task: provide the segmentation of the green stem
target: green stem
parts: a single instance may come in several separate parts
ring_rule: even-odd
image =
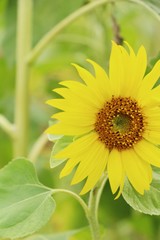
[[[60,22],[47,33],[38,43],[32,50],[29,54],[27,59],[29,64],[36,60],[41,53],[56,36],[66,27],[73,22],[78,18],[87,13],[91,11],[99,6],[101,6],[107,3],[110,3],[123,2],[127,0],[95,0],[97,1],[92,1],[86,5],[77,10],[68,16]],[[139,0],[128,0],[128,2],[132,2],[140,5],[147,9],[152,13],[154,14],[156,18],[160,21],[160,15],[151,8],[148,4],[143,1]]]
[[[54,27],[39,41],[37,45],[33,48],[28,57],[28,62],[31,63],[38,57],[45,48],[56,36],[59,33],[66,27],[73,22],[78,18],[83,15],[89,12],[99,6],[108,3],[115,2],[115,0],[99,0],[90,3],[82,7],[76,11],[71,14],[60,22]]]
[[[145,0],[128,0],[128,1],[138,4],[142,6],[152,13],[157,19],[159,22],[160,20],[160,16],[153,8],[148,5],[150,4],[146,4],[148,3],[143,1]]]
[[[14,124],[10,123],[4,116],[0,114],[0,126],[13,140],[15,137],[15,133]]]
[[[28,134],[28,86],[29,68],[26,59],[31,47],[31,34],[32,4],[32,0],[18,0],[18,6],[17,29],[17,35],[16,58],[17,63],[16,74],[16,82],[15,105],[15,118],[16,134],[16,138],[14,142],[14,157],[19,156],[27,156]]]
[[[61,192],[62,193],[66,193],[70,195],[78,201],[82,207],[87,217],[88,215],[88,207],[81,197],[77,194],[71,191],[63,189],[52,189],[52,192],[53,194]]]
[[[98,209],[101,195],[104,188],[105,184],[107,180],[107,179],[106,175],[104,175],[97,186],[93,189],[91,190],[89,198],[89,206],[88,204],[89,210],[88,219],[90,226],[91,231],[93,240],[99,240],[101,239],[100,228],[99,230],[98,213]]]
[[[43,133],[37,140],[32,147],[28,156],[28,159],[32,161],[32,163],[36,162],[37,159],[44,147],[47,143],[48,142],[48,138],[46,134]]]
[[[95,188],[91,190],[89,197],[89,199],[88,206],[81,197],[75,193],[71,191],[63,189],[52,189],[52,194],[59,193],[59,192],[66,193],[70,195],[76,199],[79,202],[83,209],[88,220],[92,235],[92,239],[95,240],[99,240],[101,239],[100,234],[98,219],[98,209],[101,196],[103,190],[106,182],[107,181],[107,177],[108,176],[104,175],[99,182]]]

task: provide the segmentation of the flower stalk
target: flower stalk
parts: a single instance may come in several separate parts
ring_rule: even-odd
[[[95,240],[100,240],[101,238],[100,229],[98,219],[98,211],[100,199],[106,182],[107,181],[107,177],[108,176],[104,175],[99,182],[97,186],[90,191],[88,207],[88,216],[87,216],[89,223],[92,235],[92,239]]]
[[[21,156],[27,156],[28,130],[28,107],[29,101],[28,85],[29,71],[29,67],[27,62],[26,59],[31,47],[31,36],[32,14],[32,0],[19,0],[18,3],[17,32],[17,36],[16,59],[17,65],[16,74],[16,81],[15,104],[15,119],[16,133],[16,137],[14,141],[14,157]]]
[[[88,220],[92,236],[92,240],[101,240],[101,236],[100,231],[98,219],[98,209],[100,200],[105,184],[107,180],[107,176],[105,175],[104,175],[99,182],[95,188],[94,188],[90,191],[88,205],[87,205],[81,197],[77,194],[71,191],[63,189],[53,189],[52,192],[53,194],[58,193],[66,193],[70,195],[76,200],[77,200],[83,209],[85,213],[87,220]]]

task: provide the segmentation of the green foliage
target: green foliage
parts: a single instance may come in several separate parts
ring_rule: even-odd
[[[154,59],[151,63],[151,68],[160,57],[158,53],[160,37],[159,32],[159,23],[155,17],[155,15],[159,17],[160,11],[160,0],[140,0],[141,5],[129,1],[119,1],[114,5],[111,11],[108,5],[100,7],[76,20],[76,21],[65,29],[47,47],[35,63],[31,66],[30,85],[30,144],[28,148],[32,148],[32,144],[43,130],[47,128],[47,121],[54,110],[44,105],[44,101],[51,98],[51,90],[56,82],[66,79],[77,79],[77,75],[70,66],[70,62],[76,62],[84,65],[86,57],[97,61],[106,68],[110,50],[110,43],[114,36],[111,15],[114,15],[120,28],[120,32],[123,38],[129,42],[135,50],[142,44],[146,47],[149,57]],[[34,169],[31,163],[19,158],[0,171],[0,235],[4,237],[20,237],[26,235],[28,231],[31,233],[38,229],[47,222],[53,211],[55,206],[54,201],[51,197],[51,190],[39,183]],[[0,73],[1,77],[0,84],[0,113],[4,114],[9,120],[13,121],[14,101],[15,97],[13,95],[15,84],[15,62],[16,38],[17,0],[0,0]],[[113,239],[143,239],[147,240],[156,239],[160,239],[159,222],[159,218],[147,215],[147,221],[142,220],[143,214],[138,214],[135,221],[140,229],[144,229],[145,236],[134,227],[132,210],[129,205],[126,205],[122,197],[117,201],[113,201],[113,197],[108,187],[103,195],[100,207],[100,222],[103,222],[105,226],[110,228],[107,232],[108,238]],[[33,30],[32,47],[55,25],[84,4],[89,2],[89,0],[68,0],[66,5],[66,0],[33,0],[34,4],[33,15]],[[60,196],[57,211],[52,220],[42,231],[51,232],[53,228],[57,231],[65,231],[84,224],[84,215],[78,214],[79,206],[75,205],[72,201],[65,196]],[[40,157],[36,163],[36,167],[40,170],[41,181],[49,186],[54,185],[59,188],[62,187],[62,182],[69,182],[69,177],[62,181],[57,180],[61,166],[53,171],[49,167],[48,160],[50,155],[51,143],[45,146]],[[157,185],[151,187],[152,192],[145,193],[146,198],[145,202],[142,196],[137,195],[129,184],[127,186],[132,196],[125,196],[129,204],[139,211],[149,211],[150,205],[155,212],[160,210],[153,205],[158,202],[158,196],[159,182],[157,174]],[[75,234],[71,238],[72,231],[63,234],[49,235],[39,235],[27,238],[37,240],[48,239],[91,240],[89,231],[79,232]],[[1,134],[0,128],[0,142],[1,153],[0,166],[4,165],[12,158],[11,143],[5,133]],[[70,141],[60,136],[49,135],[50,140],[54,141],[61,137],[56,143],[52,151],[50,162],[52,168],[64,161],[57,161],[54,157],[55,153],[67,145]],[[156,14],[153,14],[146,9],[149,8]],[[32,182],[32,186],[28,185],[27,181]],[[12,217],[11,213],[8,209],[12,209]],[[70,217],[76,213],[76,217]],[[153,237],[150,237],[153,230]],[[40,204],[40,209],[36,207]],[[45,208],[45,214],[42,213]],[[133,197],[134,203],[131,202]],[[143,7],[145,4],[147,8]]]
[[[126,180],[122,195],[127,203],[134,209],[140,212],[151,215],[160,215],[160,200],[159,202],[160,196],[160,170],[155,168],[154,174],[153,175],[153,179],[150,188],[150,190],[145,192],[144,195],[140,195],[131,185],[128,180]]]
[[[144,1],[153,11],[159,15],[160,15],[160,1],[158,0],[144,0]]]
[[[64,136],[62,137],[58,140],[56,142],[53,147],[51,154],[50,161],[50,167],[53,168],[57,167],[59,165],[65,161],[67,159],[56,159],[54,156],[61,150],[67,146],[73,141],[73,137],[69,136]]]
[[[70,231],[58,234],[44,235],[34,235],[30,237],[26,238],[26,240],[71,240],[71,238],[69,238],[77,232],[76,230],[74,231]]]
[[[75,0],[77,1],[69,0],[67,1],[67,5],[65,0],[61,0],[55,1],[45,0],[45,4],[44,5],[44,0],[35,0],[35,13],[33,17],[33,26],[35,35],[34,36],[34,43],[38,41],[41,37],[55,25],[59,22],[77,9],[83,4],[84,0]],[[40,26],[38,29],[37,26]]]
[[[146,74],[149,73],[157,62],[159,59],[160,61],[160,51],[155,57],[151,59],[147,68],[147,70]],[[153,87],[153,88],[158,86],[160,83],[160,78],[159,78]]]
[[[38,179],[34,168],[31,162],[27,160],[23,159],[16,159],[3,168],[0,172],[0,232],[0,236],[6,238],[18,238],[23,237],[36,231],[40,228],[47,223],[53,212],[55,208],[55,202],[51,196],[51,190],[40,183]]]
[[[61,233],[54,234],[38,235],[34,235],[30,237],[25,238],[25,240],[83,240],[81,239],[90,240],[91,238],[91,236],[89,227],[85,228],[84,228],[76,230],[68,231]]]

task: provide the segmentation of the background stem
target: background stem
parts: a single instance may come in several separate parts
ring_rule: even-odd
[[[28,55],[27,61],[30,63],[34,62],[48,45],[64,28],[68,26],[78,18],[102,5],[109,3],[125,2],[126,1],[135,3],[140,5],[147,9],[153,14],[154,14],[156,18],[160,21],[160,16],[149,6],[144,1],[140,0],[95,0],[97,1],[92,1],[86,5],[80,8],[71,14],[61,21],[48,32],[37,44]]]
[[[0,115],[0,126],[13,140],[15,138],[14,125],[11,123],[9,121],[6,117],[1,114]]]
[[[98,217],[98,209],[100,200],[105,184],[107,180],[107,176],[105,174],[101,179],[97,186],[93,189],[91,190],[89,198],[89,202],[88,206],[89,210],[88,219],[89,222],[93,240],[100,240],[101,238],[100,230],[99,226]]]
[[[32,163],[35,163],[39,156],[41,152],[47,143],[48,142],[48,138],[47,134],[43,133],[36,141],[32,147],[28,156],[28,159],[32,161]]]
[[[111,3],[117,1],[115,0],[99,0],[90,3],[80,8],[71,14],[61,21],[48,32],[38,43],[32,50],[29,54],[28,57],[28,62],[31,63],[36,60],[36,59],[54,38],[59,33],[66,27],[70,25],[73,22],[79,17],[89,12],[99,6],[103,5],[107,3]]]
[[[28,130],[28,95],[28,86],[29,68],[26,59],[31,47],[31,33],[32,11],[32,0],[18,0],[18,5],[17,28],[17,34],[16,59],[17,63],[16,76],[15,111],[15,118],[16,134],[16,138],[14,142],[14,157],[21,156],[27,156]]]
[[[88,207],[81,197],[77,194],[69,190],[61,189],[52,189],[53,194],[61,192],[62,193],[66,193],[70,195],[78,201],[82,207],[87,217],[88,215]]]

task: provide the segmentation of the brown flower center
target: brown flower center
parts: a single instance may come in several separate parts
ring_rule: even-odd
[[[115,148],[120,151],[131,148],[134,144],[141,140],[144,130],[145,124],[144,117],[142,113],[142,109],[138,106],[137,102],[129,97],[124,98],[122,97],[112,97],[111,101],[106,102],[103,108],[99,111],[97,115],[97,119],[95,125],[95,130],[99,135],[99,140],[105,144],[107,148],[111,149]]]

